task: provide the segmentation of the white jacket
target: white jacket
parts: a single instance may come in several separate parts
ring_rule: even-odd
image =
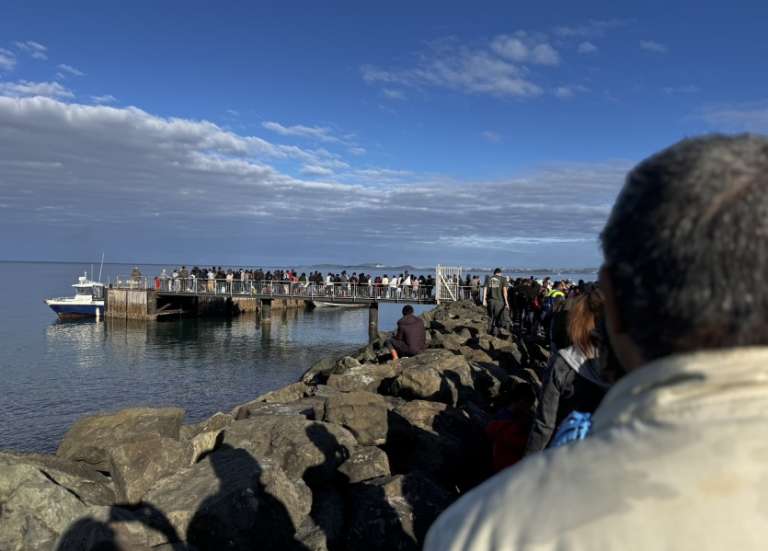
[[[424,548],[431,551],[468,550],[622,550],[696,550],[739,551],[768,549],[768,348],[745,348],[665,358],[634,371],[612,387],[594,416],[593,432],[586,440],[536,454],[483,483],[444,512],[431,528]]]

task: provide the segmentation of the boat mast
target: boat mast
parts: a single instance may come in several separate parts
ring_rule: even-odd
[[[104,252],[102,252],[101,263],[99,273],[98,282],[101,282],[102,272],[104,257]]]

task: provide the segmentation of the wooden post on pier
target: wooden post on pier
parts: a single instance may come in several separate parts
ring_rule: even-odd
[[[369,325],[368,329],[369,335],[369,343],[374,342],[378,338],[379,334],[378,326],[379,324],[379,306],[377,302],[372,302],[369,306]]]
[[[272,316],[272,299],[261,299],[260,318],[261,323],[270,323]]]

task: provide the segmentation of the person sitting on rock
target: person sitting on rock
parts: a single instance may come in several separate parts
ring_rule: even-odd
[[[768,289],[763,280],[768,267],[768,138],[751,135],[729,136],[716,135],[684,140],[644,161],[629,174],[601,236],[604,261],[599,277],[605,300],[606,324],[612,345],[627,375],[612,387],[593,416],[589,437],[533,456],[494,477],[454,503],[431,527],[424,547],[427,551],[484,550],[570,550],[619,549],[623,551],[658,549],[763,551],[768,525],[766,502],[768,419]]]
[[[414,315],[414,308],[410,305],[405,305],[402,310],[403,317],[397,323],[397,330],[394,336],[388,340],[388,344],[393,360],[397,360],[401,356],[413,356],[422,352],[426,349],[426,331],[424,323],[422,319]]]

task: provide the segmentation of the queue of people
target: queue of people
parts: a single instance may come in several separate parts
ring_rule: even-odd
[[[729,136],[715,135],[685,140],[645,160],[630,172],[601,236],[604,259],[597,288],[585,288],[569,302],[573,289],[561,285],[557,311],[553,307],[549,327],[553,350],[531,432],[525,443],[526,458],[478,486],[447,509],[430,528],[425,544],[426,551],[599,549],[762,550],[768,521],[764,506],[768,473],[764,443],[768,437],[768,293],[762,279],[768,267],[768,196],[765,192],[768,169],[768,138],[751,135]],[[525,297],[532,331],[546,316],[531,304],[534,293]],[[557,312],[564,318],[565,334],[559,334]]]
[[[274,295],[283,294],[288,295],[305,294],[350,297],[354,296],[367,298],[427,300],[434,297],[435,279],[433,275],[420,275],[408,273],[375,275],[362,272],[348,273],[345,269],[339,273],[329,272],[324,275],[319,271],[299,273],[291,269],[264,270],[260,268],[229,268],[215,267],[205,268],[181,266],[170,271],[164,268],[154,279],[154,287],[158,290],[183,293],[248,294],[270,293]]]

